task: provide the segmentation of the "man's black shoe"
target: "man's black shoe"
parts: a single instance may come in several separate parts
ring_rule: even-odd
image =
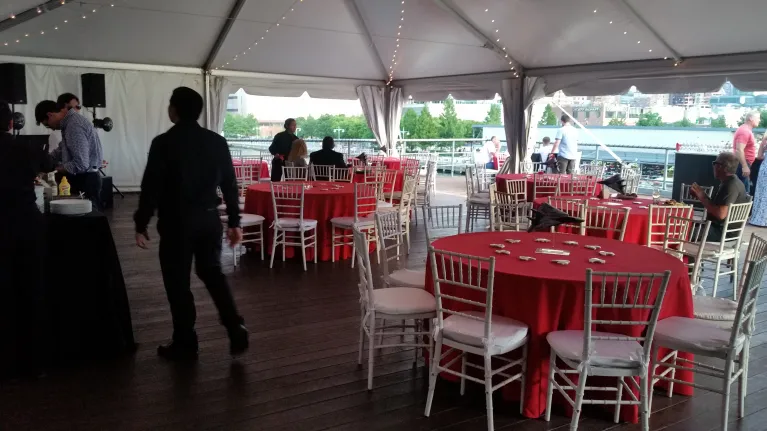
[[[249,333],[244,325],[239,325],[233,329],[228,331],[228,333],[230,340],[230,354],[235,357],[244,353],[248,350],[249,346]]]
[[[166,345],[162,345],[158,347],[157,352],[160,357],[173,361],[192,361],[198,359],[198,348],[196,345],[188,344],[181,344],[176,342],[172,342]]]

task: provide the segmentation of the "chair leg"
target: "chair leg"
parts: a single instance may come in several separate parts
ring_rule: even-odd
[[[275,257],[278,240],[279,234],[279,230],[275,229],[273,239],[272,250],[270,262],[270,268],[273,268],[274,258]]]
[[[617,378],[616,404],[614,414],[614,423],[618,424],[620,420],[620,415],[621,405],[620,403],[622,399],[623,383],[623,376]]]
[[[471,231],[469,229],[470,225],[471,211],[472,207],[470,203],[469,205],[467,202],[467,215],[466,220],[465,231],[463,231],[467,233]]]
[[[668,391],[667,395],[670,399],[673,395],[673,392],[674,382],[669,382],[668,387]],[[677,363],[678,352],[674,351],[672,356],[670,359],[675,366]],[[676,368],[672,368],[671,370],[670,377],[671,379],[675,379]]]
[[[282,252],[282,261],[285,262],[286,258],[286,251],[287,233],[289,232],[285,231],[283,233]]]
[[[733,263],[732,268],[733,272],[731,276],[733,285],[733,297],[736,302],[739,294],[738,289],[738,254],[737,252],[735,258],[733,259]]]
[[[356,254],[356,246],[354,242],[352,242],[352,248],[353,246],[352,254],[353,258],[351,264],[351,268],[354,268],[355,266]],[[345,245],[342,245],[342,251],[344,246]],[[345,243],[345,240],[342,242]]]
[[[715,267],[713,288],[712,297],[716,297],[716,294],[720,276],[721,264],[722,264],[721,260],[717,260]]]
[[[492,358],[487,353],[484,359],[484,366],[485,394],[486,400],[487,422],[487,427],[488,431],[494,431],[493,404],[492,393],[493,395],[492,372]]]
[[[522,357],[521,369],[520,392],[520,414],[523,414],[525,405],[524,401],[525,399],[526,381],[528,345],[526,343],[523,348]]]
[[[547,391],[545,418],[546,422],[550,421],[551,413],[551,408],[554,386],[553,382],[555,378],[556,354],[553,349],[551,349],[550,356],[549,370],[548,374]]]
[[[331,230],[331,262],[335,263],[335,258],[336,238],[336,227],[332,225]],[[352,256],[352,260],[354,260],[355,256]]]
[[[723,431],[727,431],[728,426],[729,408],[732,383],[731,377],[734,363],[734,358],[727,358],[724,369],[723,390],[721,420],[722,420],[720,428]]]
[[[437,378],[437,370],[439,363],[439,357],[441,356],[442,344],[441,336],[438,335],[433,347],[431,348],[430,357],[430,362],[429,387],[424,415],[427,417],[430,415]]]
[[[640,378],[640,419],[642,431],[649,431],[649,419],[650,415],[648,399],[649,382],[652,377],[649,373],[644,376]]]
[[[656,345],[653,345],[650,356],[650,365],[648,371],[651,380],[649,382],[648,407],[648,411],[652,411],[652,402],[654,394],[654,383],[656,372],[658,365],[657,361],[658,359],[658,349]]]
[[[375,327],[375,318],[374,313],[370,313],[369,328],[370,335],[368,345],[368,390],[372,390],[373,386],[374,355],[375,345],[374,341]]]
[[[739,391],[738,414],[739,419],[745,417],[745,402],[747,394],[748,365],[749,357],[749,347],[750,342],[746,341],[740,356],[740,366],[743,371],[739,377]]]
[[[578,424],[582,408],[582,404],[585,390],[586,382],[588,375],[588,370],[584,369],[578,376],[579,380],[578,385],[576,391],[576,396],[573,414],[571,420],[570,431],[576,431],[578,427]]]
[[[306,256],[305,232],[304,230],[300,230],[299,235],[300,235],[301,245],[301,250],[303,265],[304,271],[307,271]]]
[[[466,371],[467,357],[467,353],[462,351],[461,356],[462,356],[461,361],[461,374],[462,374],[460,382],[460,395],[463,396],[465,392],[465,380]]]
[[[364,329],[365,325],[365,313],[364,308],[361,308],[360,333],[359,342],[358,364],[361,368],[362,362],[362,355],[364,344],[365,333]]]
[[[259,225],[260,231],[260,241],[259,241],[261,257],[262,261],[266,260],[265,259],[265,244],[264,227],[263,223]]]
[[[319,249],[318,248],[317,228],[315,228],[314,231],[314,246],[313,244],[314,252],[314,263],[317,264],[318,260]]]

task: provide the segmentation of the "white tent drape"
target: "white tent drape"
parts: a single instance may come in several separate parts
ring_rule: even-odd
[[[387,135],[390,141],[387,147],[388,151],[392,156],[396,156],[397,140],[399,138],[402,113],[404,103],[404,99],[402,89],[397,87],[390,87],[388,90],[387,125]]]
[[[209,104],[211,111],[209,116],[210,120],[209,129],[217,133],[221,133],[223,129],[223,125],[226,114],[227,103],[229,94],[233,87],[227,78],[219,76],[210,76],[210,104]]]
[[[404,101],[401,88],[391,88],[375,86],[359,86],[356,90],[365,118],[379,145],[386,148],[391,153],[395,151],[396,142],[399,134],[399,129]]]
[[[506,79],[502,81],[501,92],[506,137],[509,156],[502,171],[516,173],[519,167],[519,162],[525,159],[528,149],[528,140],[532,118],[532,104],[539,98],[543,97],[544,82],[541,78],[530,77],[523,79]]]
[[[168,117],[167,108],[172,91],[179,86],[187,86],[203,94],[202,75],[162,72],[83,68],[26,64],[26,75],[28,105],[14,107],[25,115],[27,122],[21,134],[50,134],[49,130],[35,124],[34,110],[37,103],[43,100],[56,100],[59,94],[71,92],[77,95],[82,95],[80,75],[86,73],[105,73],[106,107],[98,109],[97,114],[100,119],[107,116],[114,120],[114,129],[109,132],[99,131],[105,158],[109,164],[106,173],[113,177],[114,184],[124,191],[137,190],[142,177],[151,141],[158,135],[168,130],[172,125]],[[84,109],[82,114],[91,120],[92,114]]]

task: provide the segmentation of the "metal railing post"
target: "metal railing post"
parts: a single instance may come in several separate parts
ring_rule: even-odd
[[[451,177],[454,176],[455,164],[455,141],[452,141],[451,160]]]
[[[666,180],[669,167],[669,149],[665,149],[665,159],[663,175],[663,191],[667,191],[667,182]]]
[[[595,162],[597,162],[599,161],[599,157],[600,149],[599,145],[597,145],[595,146],[596,150],[595,157]]]

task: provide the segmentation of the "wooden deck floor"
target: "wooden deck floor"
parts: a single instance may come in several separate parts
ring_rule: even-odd
[[[457,385],[440,382],[431,418],[423,418],[427,382],[424,367],[412,368],[412,352],[393,349],[382,352],[377,362],[374,391],[366,391],[366,371],[356,368],[359,307],[356,279],[349,262],[310,264],[308,273],[301,271],[300,262],[276,263],[273,271],[254,254],[245,256],[239,269],[227,268],[236,299],[251,334],[252,350],[238,361],[230,360],[225,330],[218,324],[215,307],[197,279],[193,288],[197,303],[201,355],[198,364],[181,366],[161,361],[155,354],[156,346],[168,339],[172,326],[159,269],[156,241],[149,252],[134,247],[131,215],[138,200],[130,195],[124,200],[116,199],[117,208],[112,211],[112,227],[128,287],[138,351],[130,358],[53,372],[41,380],[0,385],[0,430],[299,430],[306,431],[329,430],[486,430],[483,388],[470,384],[465,397],[459,397]],[[700,391],[693,398],[655,396],[651,421],[652,429],[696,431],[718,429],[721,396]],[[767,314],[764,293],[752,346],[746,418],[737,422],[732,414],[731,430],[767,430]],[[520,417],[517,406],[497,399],[495,405],[496,430],[568,430],[569,420],[560,413],[554,415],[551,422]],[[579,430],[635,430],[637,425],[611,423],[610,416],[598,410],[585,410]],[[420,228],[415,234],[412,263],[424,265],[425,243]],[[441,202],[461,200],[456,196],[439,194]],[[734,396],[731,411],[736,412]]]

